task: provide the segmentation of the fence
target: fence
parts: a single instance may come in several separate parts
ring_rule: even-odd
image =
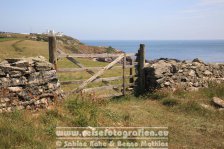
[[[79,80],[65,81],[60,83],[63,85],[74,84],[78,84],[79,86],[75,88],[68,92],[68,94],[83,92],[87,93],[105,90],[116,90],[117,92],[116,94],[112,94],[104,96],[101,96],[102,98],[107,97],[121,96],[121,95],[125,96],[127,89],[135,89],[136,93],[140,95],[143,91],[144,93],[145,85],[144,69],[145,65],[145,45],[141,44],[137,54],[125,53],[111,54],[107,53],[99,54],[68,54],[61,50],[57,49],[56,39],[55,35],[49,36],[49,60],[54,66],[57,72],[70,72],[68,73],[85,71],[93,76],[85,80]],[[112,62],[103,67],[86,67],[77,60],[77,58],[108,58],[106,57],[115,58]],[[58,68],[57,63],[58,59],[63,59],[61,58],[65,58],[73,63],[80,68]],[[115,69],[119,69],[118,68],[122,69],[122,76],[117,76],[102,78],[101,77],[106,71],[111,69]],[[89,88],[85,88],[90,84],[94,82],[102,82],[106,85],[104,86]],[[122,80],[122,84],[110,85],[109,81]],[[126,69],[129,69],[129,75],[125,75],[126,73]],[[128,60],[130,64],[127,64],[127,57],[132,58]],[[122,65],[115,66],[120,61]],[[136,56],[136,61],[133,60],[133,56]],[[128,83],[126,83],[125,79],[129,79]],[[123,89],[119,90],[120,86]],[[96,73],[93,71],[97,71]],[[136,71],[133,70],[136,69]]]

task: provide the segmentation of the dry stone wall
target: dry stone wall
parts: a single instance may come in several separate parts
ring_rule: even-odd
[[[57,77],[56,72],[53,68],[52,64],[46,61],[45,57],[38,56],[40,57],[36,57],[17,59],[18,58],[12,59],[7,59],[0,63],[0,113],[5,112],[9,112],[15,110],[28,109],[32,109],[36,110],[40,108],[47,108],[51,104],[53,104],[56,99],[60,99],[62,94],[60,89],[60,85]]]
[[[161,59],[151,62],[151,63],[149,67],[145,68],[146,78],[146,82],[147,90],[152,90],[164,88],[168,88],[173,90],[173,91],[177,89],[178,88],[183,88],[186,90],[197,90],[200,88],[204,87],[208,87],[208,83],[211,82],[224,83],[224,64],[207,64],[202,61],[198,59],[194,59],[193,61],[182,61],[171,59]]]

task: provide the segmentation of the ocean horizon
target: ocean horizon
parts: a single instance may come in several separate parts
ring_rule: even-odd
[[[171,58],[181,60],[192,60],[196,58],[198,58],[204,61],[204,62],[213,63],[223,63],[224,61],[224,40],[82,40],[80,41],[88,45],[97,46],[110,46],[116,49],[129,53],[136,53],[139,48],[140,43],[141,44],[145,44],[146,50],[146,59],[151,60],[162,58]]]

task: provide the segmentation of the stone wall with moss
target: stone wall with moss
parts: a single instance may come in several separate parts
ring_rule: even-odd
[[[56,99],[60,99],[62,94],[61,95],[60,85],[57,77],[56,72],[53,68],[52,64],[50,64],[44,57],[38,56],[40,57],[20,58],[6,59],[0,63],[0,113],[5,112],[9,112],[14,110],[29,109],[37,110],[40,108],[47,108],[51,104],[53,104]]]

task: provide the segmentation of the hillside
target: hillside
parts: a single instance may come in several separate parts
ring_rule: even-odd
[[[57,47],[65,51],[75,53],[81,53],[85,54],[92,53],[110,53],[119,52],[119,51],[111,47],[104,47],[92,46],[86,45],[81,42],[80,41],[69,36],[63,35],[64,36],[57,37]],[[48,38],[47,35],[43,34],[27,34],[29,35],[23,34],[10,33],[8,34],[1,34],[0,32],[0,41],[14,40],[16,39],[22,42],[23,40],[27,40],[44,42],[48,42]],[[15,43],[15,47],[16,45],[18,43]]]
[[[223,84],[219,85],[215,84],[210,84],[208,88],[193,92],[189,92],[179,89],[173,93],[165,91],[160,91],[146,94],[137,98],[131,94],[126,97],[116,98],[108,100],[96,100],[93,96],[77,95],[73,95],[68,97],[62,101],[57,103],[48,110],[42,110],[38,112],[30,111],[17,111],[12,113],[0,114],[0,148],[55,148],[56,137],[55,132],[57,126],[70,126],[76,127],[93,126],[98,127],[103,126],[126,127],[132,126],[135,127],[164,127],[169,126],[169,148],[173,149],[184,148],[197,148],[201,149],[220,148],[224,148],[224,130],[224,112],[213,106],[211,101],[214,96],[224,98],[224,88]],[[30,39],[23,35],[18,35],[7,38],[0,38],[0,61],[6,58],[15,57],[25,57],[42,55],[48,59],[48,43],[45,41],[38,41],[39,39],[44,40],[43,37],[38,39]],[[90,52],[105,52],[106,48],[93,47],[85,45],[74,39],[66,36],[60,40],[59,45],[64,51],[81,53]],[[64,81],[72,79],[85,79],[90,77],[89,73],[64,73],[58,74],[60,81]],[[89,59],[77,59],[86,66],[104,66],[108,63],[99,62],[95,62]],[[76,67],[72,63],[66,60],[59,60],[59,67]],[[123,72],[111,70],[107,72],[104,76],[116,76]],[[76,86],[70,86],[66,87],[62,86],[63,90],[72,89]],[[71,51],[69,49],[72,47],[76,48]]]

